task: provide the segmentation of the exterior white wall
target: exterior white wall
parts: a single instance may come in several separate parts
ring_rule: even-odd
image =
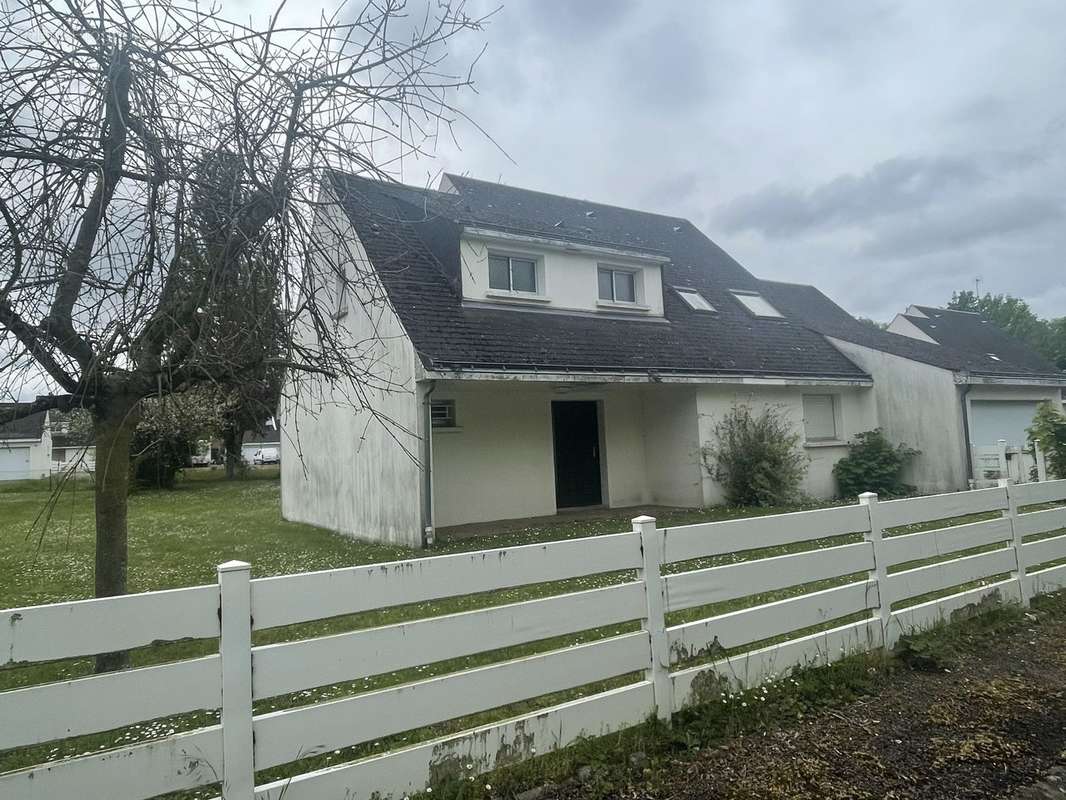
[[[870,387],[798,386],[766,387],[752,386],[705,386],[698,390],[696,398],[701,448],[711,446],[716,440],[714,429],[735,403],[747,405],[756,413],[768,407],[776,407],[800,437],[800,446],[808,459],[807,472],[801,488],[805,495],[823,500],[837,496],[837,487],[832,471],[837,461],[847,454],[847,441],[856,434],[877,427],[877,410]],[[838,439],[832,442],[805,442],[803,400],[804,394],[833,395],[835,399]],[[725,502],[721,487],[712,477],[713,463],[705,463],[702,473],[702,505],[713,505]]]
[[[294,400],[292,382],[283,397],[281,416],[282,511],[284,518],[336,530],[351,536],[417,547],[422,541],[421,472],[420,468],[422,412],[415,383],[416,354],[393,309],[386,303],[354,228],[335,216],[329,224],[318,224],[318,241],[333,249],[332,259],[345,263],[348,270],[359,270],[359,279],[351,288],[358,293],[347,301],[347,313],[335,321],[350,342],[363,342],[364,363],[384,382],[396,387],[388,391],[318,380],[309,382],[302,376],[298,395]],[[316,291],[323,292],[322,307],[328,307],[334,284],[331,275],[319,278]],[[333,231],[344,231],[344,243],[335,240]],[[337,214],[336,206],[325,206],[325,213]]]
[[[874,393],[880,425],[889,441],[895,444],[906,444],[921,451],[905,472],[905,480],[927,493],[955,491],[968,488],[968,475],[965,431],[963,423],[961,390],[950,371],[839,340],[829,339],[837,348],[874,378]]]
[[[649,388],[645,396],[645,447],[649,498],[657,505],[696,507],[703,505],[703,473],[695,387],[663,385]]]
[[[432,430],[432,477],[434,500],[434,524],[438,527],[503,519],[551,515],[557,513],[551,411],[551,401],[588,400],[599,402],[605,504],[614,507],[634,506],[650,501],[646,477],[643,387],[608,384],[594,389],[512,381],[487,382],[438,381],[432,393],[432,400],[454,400],[457,428]]]
[[[464,238],[460,244],[463,297],[468,300],[509,304],[522,301],[541,308],[611,313],[636,313],[642,316],[663,317],[661,268],[659,264],[625,257],[570,252],[520,243]],[[488,260],[489,252],[538,259],[539,298],[508,298],[489,288],[489,273]],[[637,305],[645,308],[628,310],[620,305],[601,303],[598,298],[598,269],[599,265],[620,267],[638,271]]]

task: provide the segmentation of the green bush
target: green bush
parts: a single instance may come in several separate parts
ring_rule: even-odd
[[[845,497],[852,497],[868,491],[887,496],[898,496],[913,493],[916,489],[902,481],[902,471],[908,462],[921,452],[902,444],[894,446],[887,440],[880,428],[857,434],[848,444],[848,455],[838,461],[833,470],[841,495]]]
[[[768,407],[756,416],[748,406],[738,404],[713,428],[717,442],[704,448],[704,459],[708,469],[722,486],[728,503],[740,506],[766,506],[790,503],[799,496],[799,488],[807,469],[807,458],[798,448],[799,438],[777,407]]]
[[[1038,444],[1045,458],[1049,471],[1054,478],[1066,478],[1066,417],[1049,402],[1043,402],[1039,406],[1034,418],[1032,426],[1027,430],[1030,440]]]
[[[182,434],[143,428],[138,428],[132,437],[130,451],[131,488],[170,489],[174,487],[178,475],[188,462],[193,452],[188,439]]]

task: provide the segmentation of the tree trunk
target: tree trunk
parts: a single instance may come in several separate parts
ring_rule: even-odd
[[[223,436],[225,451],[225,467],[227,480],[233,480],[237,478],[239,468],[242,462],[241,451],[241,441],[242,437],[239,427],[229,425],[224,428]]]
[[[130,475],[130,441],[140,416],[137,400],[113,399],[94,418],[96,453],[95,509],[96,533],[95,570],[95,597],[106,597],[125,594],[127,590],[127,574],[128,556],[127,533],[128,494]],[[96,673],[125,668],[129,663],[128,652],[115,652],[96,655]]]

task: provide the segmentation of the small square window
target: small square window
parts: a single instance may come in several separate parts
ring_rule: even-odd
[[[431,402],[431,424],[433,428],[453,428],[457,427],[456,423],[455,404],[455,400],[437,400]]]
[[[732,294],[749,312],[758,317],[773,318],[783,318],[782,314],[758,293],[742,291],[733,291]]]
[[[493,290],[532,293],[537,293],[537,274],[536,261],[532,259],[514,258],[506,256],[489,255],[489,288]]]
[[[636,288],[636,276],[634,272],[629,270],[614,269],[601,267],[598,272],[599,299],[607,302],[630,303],[637,303]]]
[[[678,294],[687,305],[694,310],[699,311],[713,312],[715,309],[699,292],[689,289],[675,289]]]
[[[805,439],[810,442],[827,441],[834,441],[838,439],[836,420],[836,399],[834,395],[804,395],[803,400],[804,423],[805,429]]]

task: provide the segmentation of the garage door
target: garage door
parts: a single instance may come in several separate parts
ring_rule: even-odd
[[[1034,401],[972,401],[973,446],[987,446],[996,445],[1000,439],[1005,440],[1010,447],[1024,447],[1027,441],[1026,429],[1030,426],[1039,404]]]
[[[0,481],[7,480],[18,480],[30,478],[30,447],[4,447],[0,446]]]

